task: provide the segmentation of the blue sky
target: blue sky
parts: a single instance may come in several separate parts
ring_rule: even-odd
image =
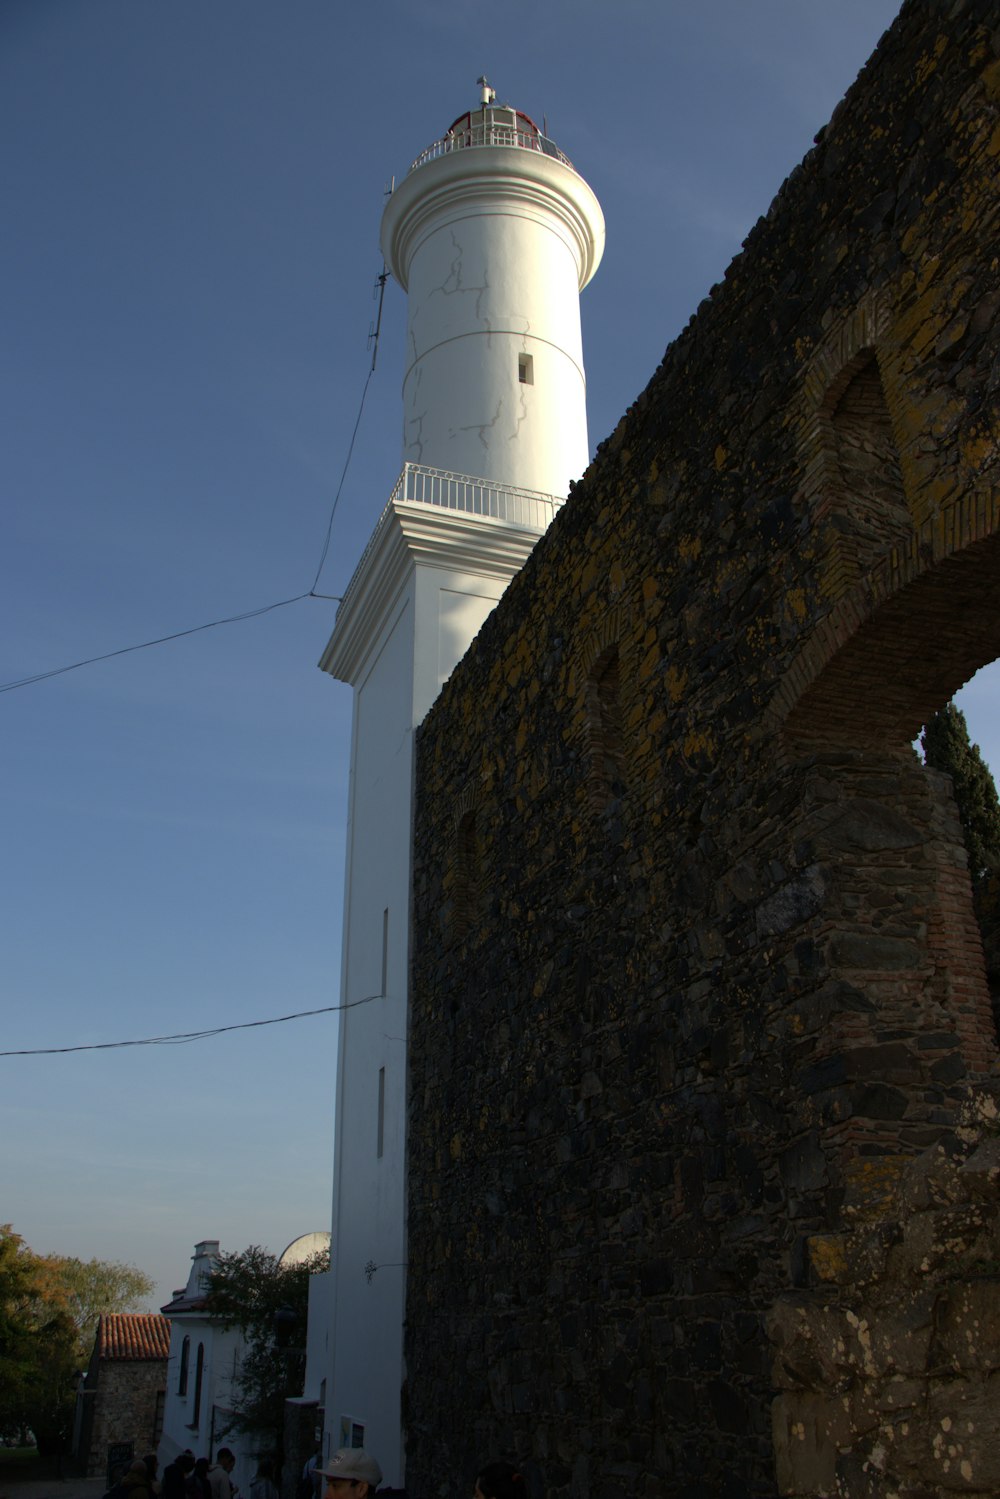
[[[364,383],[383,187],[475,100],[478,74],[547,127],[600,196],[608,224],[608,252],[582,303],[592,445],[608,434],[835,106],[898,8],[894,0],[701,0],[552,0],[532,8],[393,0],[363,9],[329,0],[5,0],[0,10],[0,174],[7,211],[0,251],[0,396],[4,418],[0,680],[7,681],[297,595],[310,588]],[[241,624],[206,632],[0,696],[6,779],[0,851],[6,933],[0,969],[5,1049],[75,1045],[231,1025],[337,1003],[350,692],[316,670],[336,606],[310,599]],[[301,1232],[329,1226],[336,1016],[329,1015],[184,1045],[0,1060],[0,1213],[40,1251],[133,1260],[156,1278],[160,1301],[185,1280],[192,1246],[202,1236],[278,1249]],[[404,296],[389,284],[379,358],[319,589],[340,593],[399,470]],[[988,757],[999,734],[988,672],[974,686],[969,720]]]

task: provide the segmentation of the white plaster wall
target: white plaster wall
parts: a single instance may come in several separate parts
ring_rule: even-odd
[[[403,1374],[406,1237],[405,1119],[413,732],[530,549],[535,534],[501,522],[399,503],[347,593],[322,665],[355,688],[347,857],[332,1232],[332,1308],[329,1314],[325,1451],[350,1438],[341,1421],[358,1422],[390,1485],[404,1482],[400,1396]],[[589,461],[578,294],[601,261],[604,219],[592,191],[570,167],[537,152],[493,147],[454,152],[428,162],[407,177],[390,199],[383,216],[382,243],[388,266],[409,297],[408,363],[404,379],[404,460],[562,497]],[[379,1069],[385,1077],[382,1157],[377,1153]],[[520,355],[531,357],[531,383],[519,380]],[[389,912],[383,993],[383,912]]]
[[[330,1334],[333,1322],[333,1304],[335,1288],[333,1267],[327,1271],[310,1276],[308,1291],[307,1333],[306,1344],[306,1369],[302,1394],[303,1399],[317,1401],[321,1406],[325,1398],[325,1382],[328,1376],[330,1359]]]
[[[243,1340],[238,1330],[220,1328],[207,1319],[188,1314],[171,1319],[171,1336],[162,1437],[158,1448],[161,1469],[188,1447],[199,1457],[214,1458],[219,1445],[228,1445],[238,1459],[234,1477],[245,1494],[257,1466],[248,1449],[248,1438],[219,1437],[222,1418],[216,1413],[213,1441],[213,1410],[217,1407],[225,1411],[229,1407],[234,1358],[239,1356]],[[203,1345],[205,1353],[197,1429],[192,1429],[198,1345]],[[185,1336],[191,1338],[186,1396],[178,1394],[182,1342]]]
[[[364,1423],[366,1445],[377,1457],[389,1482],[397,1482],[401,1468],[399,1393],[402,1380],[402,1263],[404,1259],[404,1188],[400,1104],[405,1097],[405,1047],[401,1040],[406,1028],[406,936],[412,745],[413,588],[407,588],[383,627],[355,695],[341,994],[341,1011],[332,1244],[334,1303],[325,1417],[325,1452],[339,1447],[342,1416]],[[379,1160],[376,1149],[379,1068],[387,1069],[383,1155]],[[382,985],[383,912],[389,910],[386,994],[378,999]],[[369,1279],[364,1268],[369,1262],[382,1266]]]
[[[406,1246],[405,1149],[406,1055],[413,732],[503,590],[505,581],[438,567],[416,567],[387,614],[355,692],[342,989],[342,1001],[351,1006],[341,1012],[333,1218],[333,1302],[328,1345],[325,1451],[340,1445],[343,1417],[365,1425],[365,1444],[381,1463],[387,1484],[403,1483],[400,1389],[402,1384]],[[383,1154],[377,1154],[379,1068],[385,1068]],[[384,913],[389,910],[385,995],[381,994]]]
[[[403,387],[403,458],[407,460],[563,496],[588,465],[588,446],[576,256],[556,226],[498,204],[496,212],[448,221],[421,242],[409,266],[407,367]],[[518,356],[531,355],[532,383],[519,382]]]

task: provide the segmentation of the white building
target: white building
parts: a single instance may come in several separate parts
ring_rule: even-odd
[[[158,1450],[161,1470],[187,1448],[198,1457],[209,1457],[213,1462],[219,1445],[227,1445],[238,1461],[232,1477],[245,1495],[256,1470],[256,1456],[249,1450],[248,1439],[222,1435],[230,1412],[231,1385],[243,1348],[243,1337],[237,1329],[224,1329],[204,1311],[204,1300],[208,1277],[217,1264],[219,1240],[207,1240],[196,1243],[187,1284],[161,1310],[171,1323],[163,1427]]]
[[[325,1289],[325,1340],[310,1331],[309,1389],[321,1387],[316,1375],[317,1341],[325,1341],[325,1447],[363,1444],[377,1456],[389,1485],[404,1482],[400,1412],[406,1255],[405,1132],[409,890],[414,729],[589,460],[578,296],[603,255],[604,221],[596,196],[564,156],[523,113],[497,103],[482,79],[481,107],[463,115],[416,162],[388,201],[382,224],[382,248],[391,274],[408,294],[408,358],[404,383],[403,470],[340,605],[321,667],[354,689],[333,1202],[333,1268]]]
[[[187,1284],[160,1310],[170,1323],[170,1341],[161,1436],[157,1447],[161,1470],[185,1449],[214,1461],[219,1446],[231,1449],[237,1462],[232,1477],[242,1495],[247,1495],[261,1455],[262,1439],[249,1434],[226,1431],[232,1414],[233,1379],[239,1371],[246,1344],[242,1333],[237,1328],[226,1328],[206,1311],[205,1300],[209,1276],[218,1266],[219,1240],[205,1240],[196,1244]],[[277,1260],[282,1267],[301,1265],[330,1250],[330,1235],[325,1230],[300,1235],[287,1246]],[[315,1406],[322,1403],[322,1386],[292,1403],[308,1408],[306,1426],[311,1436],[315,1425]],[[310,1309],[315,1285],[321,1287],[330,1279],[322,1272],[310,1276]],[[301,1328],[288,1333],[296,1337],[295,1352],[301,1339]],[[316,1353],[311,1360],[318,1367]]]

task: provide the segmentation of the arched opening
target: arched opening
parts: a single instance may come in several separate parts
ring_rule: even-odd
[[[888,406],[874,349],[863,349],[847,368],[828,397],[828,409],[839,498],[842,542],[859,573],[865,574],[888,547],[905,541],[912,528]]]
[[[819,872],[824,890],[822,909],[813,926],[818,953],[817,986],[824,987],[831,1008],[806,1060],[823,1075],[816,1106],[827,1124],[826,1137],[846,1176],[878,1184],[880,1159],[924,1149],[956,1122],[969,1087],[995,1073],[998,1058],[992,1011],[958,812],[947,776],[926,769],[911,747],[921,728],[979,668],[1000,656],[1000,537],[991,536],[947,557],[903,586],[849,634],[849,606],[840,621],[843,640],[787,715],[782,736],[787,757],[783,773],[794,788],[794,841]]]
[[[982,669],[924,729],[916,748],[926,766],[949,776],[962,827],[975,913],[981,940],[995,1028],[1000,1032],[1000,805],[994,768],[1000,765],[1000,660]]]

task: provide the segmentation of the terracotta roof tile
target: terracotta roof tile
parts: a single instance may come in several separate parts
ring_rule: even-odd
[[[97,1341],[98,1359],[154,1360],[167,1358],[170,1344],[170,1324],[167,1318],[157,1313],[137,1314],[118,1313],[101,1315],[99,1322]]]

